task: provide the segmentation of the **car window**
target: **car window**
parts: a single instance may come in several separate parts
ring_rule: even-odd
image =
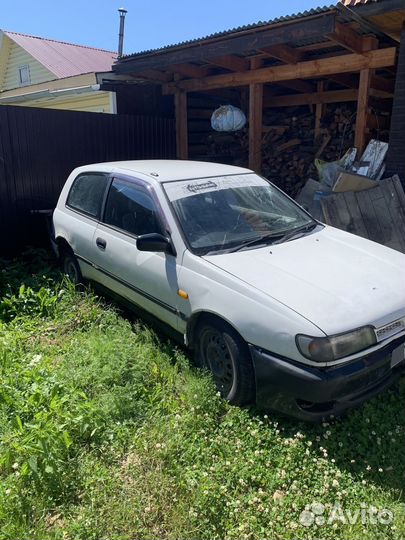
[[[164,183],[164,188],[177,217],[184,234],[195,253],[203,254],[228,250],[257,241],[266,236],[280,237],[298,228],[311,224],[315,221],[284,194],[265,180],[253,173],[203,179],[195,179],[183,181],[173,181]]]
[[[68,196],[67,205],[72,208],[98,219],[100,216],[102,204],[105,192],[109,179],[107,175],[99,173],[101,174],[84,174],[80,175],[75,179]]]
[[[114,179],[112,183],[108,194],[103,222],[123,230],[124,231],[137,236],[150,233],[160,233],[162,232],[155,203],[147,190],[130,182],[119,179]]]

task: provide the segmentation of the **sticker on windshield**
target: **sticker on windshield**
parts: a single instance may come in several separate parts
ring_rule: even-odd
[[[194,179],[183,181],[167,182],[164,186],[167,194],[170,201],[181,199],[199,194],[206,193],[228,189],[243,187],[264,186],[268,185],[266,181],[254,174],[247,174],[245,175],[241,175],[218,177],[207,179]]]

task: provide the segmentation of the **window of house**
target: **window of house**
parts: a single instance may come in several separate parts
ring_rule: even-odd
[[[100,173],[91,174],[87,173],[78,176],[75,180],[70,190],[67,201],[68,206],[76,210],[84,213],[94,218],[99,219],[106,189],[109,180],[108,176]]]
[[[19,70],[19,81],[21,86],[30,84],[31,80],[30,78],[30,74],[29,65],[23,65],[18,68]]]
[[[160,225],[157,209],[153,200],[147,190],[130,182],[124,180],[114,179],[111,185],[107,199],[104,217],[104,222],[136,236],[151,233],[161,233],[162,229]]]

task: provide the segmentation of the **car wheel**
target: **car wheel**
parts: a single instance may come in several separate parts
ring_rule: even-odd
[[[254,372],[250,353],[246,343],[237,332],[224,322],[219,320],[209,320],[202,323],[197,330],[196,358],[198,365],[205,367],[211,371],[217,388],[223,397],[236,406],[254,402],[255,393]]]
[[[67,275],[72,282],[77,285],[83,282],[83,280],[79,265],[75,256],[71,250],[64,248],[61,253],[61,263],[62,269],[64,274]]]

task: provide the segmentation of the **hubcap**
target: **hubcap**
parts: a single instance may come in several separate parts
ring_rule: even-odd
[[[204,357],[205,365],[211,370],[217,387],[223,396],[227,396],[229,393],[232,387],[234,379],[234,368],[230,352],[221,332],[214,329],[206,330],[202,337],[201,349]]]

